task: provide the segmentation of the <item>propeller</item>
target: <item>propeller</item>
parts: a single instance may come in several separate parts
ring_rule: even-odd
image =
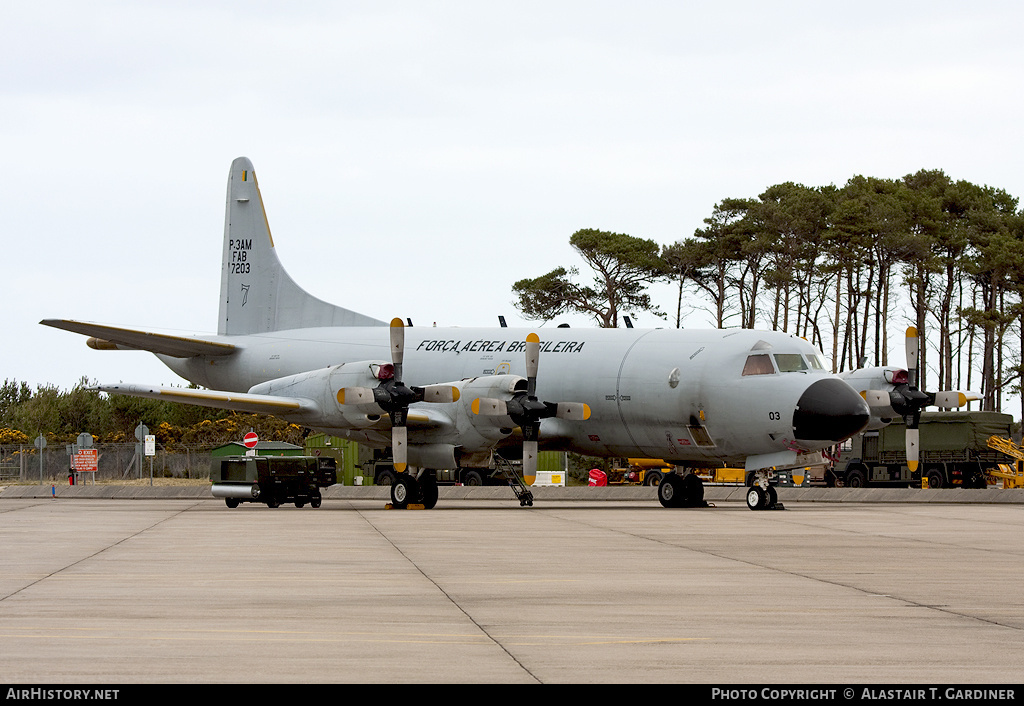
[[[455,386],[439,384],[423,386],[408,386],[402,381],[404,366],[405,326],[400,318],[394,318],[390,324],[390,344],[392,364],[373,366],[374,376],[382,382],[375,388],[357,387],[342,388],[337,394],[339,404],[375,404],[389,415],[391,421],[393,464],[396,472],[404,472],[408,466],[408,440],[407,423],[409,406],[415,402],[448,403],[459,400],[459,391]]]
[[[894,387],[890,392],[869,391],[867,399],[872,406],[887,404],[898,414],[903,417],[906,427],[906,454],[908,468],[913,472],[918,469],[920,453],[920,440],[919,425],[922,411],[929,406],[935,406],[946,409],[961,407],[977,396],[957,391],[946,391],[931,393],[920,390],[918,386],[918,371],[920,347],[917,327],[909,327],[906,332],[906,345],[907,369],[905,379],[898,375],[893,378]]]
[[[574,421],[586,421],[591,415],[590,407],[584,403],[572,402],[551,403],[539,400],[536,395],[536,382],[539,365],[540,341],[537,334],[531,333],[527,336],[525,349],[526,357],[527,389],[518,391],[508,400],[489,398],[476,398],[472,404],[472,413],[488,416],[509,416],[523,433],[523,476],[528,484],[532,484],[536,476],[540,420],[553,417]]]

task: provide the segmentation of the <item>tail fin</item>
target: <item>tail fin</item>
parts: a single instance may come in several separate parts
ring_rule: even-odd
[[[291,329],[334,326],[386,326],[383,322],[325,302],[307,293],[292,280],[277,257],[252,163],[246,157],[238,157],[232,164],[228,182],[218,331],[222,335],[241,335]]]

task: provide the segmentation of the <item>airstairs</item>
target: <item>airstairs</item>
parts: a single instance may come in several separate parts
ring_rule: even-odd
[[[512,463],[496,454],[493,456],[497,472],[508,481],[510,487],[513,491],[519,501],[521,506],[533,506],[533,494],[525,484],[517,469]]]

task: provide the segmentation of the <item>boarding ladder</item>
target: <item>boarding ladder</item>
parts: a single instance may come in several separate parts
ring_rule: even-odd
[[[525,485],[519,473],[511,462],[496,454],[492,457],[494,458],[497,474],[505,478],[519,501],[521,506],[533,506],[533,494]]]

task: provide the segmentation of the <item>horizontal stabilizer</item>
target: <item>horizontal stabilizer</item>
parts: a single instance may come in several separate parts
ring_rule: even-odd
[[[313,401],[302,398],[295,398],[193,389],[164,387],[122,383],[118,384],[99,385],[96,389],[108,393],[162,400],[201,406],[260,414],[281,415],[306,411],[317,411],[317,406]]]
[[[181,358],[186,358],[199,355],[214,356],[231,355],[237,348],[231,344],[192,337],[176,336],[70,320],[47,319],[40,322],[42,324],[92,337],[89,342],[90,346],[99,349],[134,349]]]

